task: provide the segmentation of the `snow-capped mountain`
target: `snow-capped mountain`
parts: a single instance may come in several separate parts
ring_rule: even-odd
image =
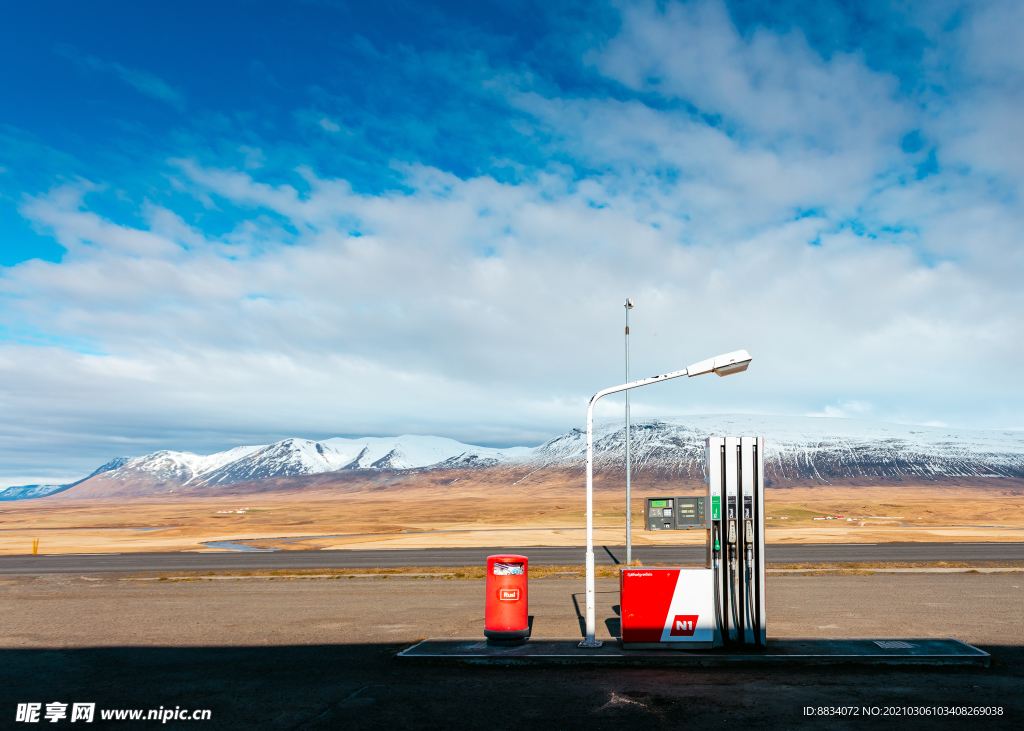
[[[14,486],[0,490],[0,501],[9,501],[40,497],[56,493],[68,487],[62,484],[50,485],[43,485],[35,484],[33,485]]]
[[[38,484],[10,487],[0,490],[0,501],[8,501],[25,499],[44,496],[62,492],[104,472],[116,469],[128,462],[131,458],[121,457],[112,460],[98,468],[85,478],[69,484],[58,484],[42,485]]]
[[[292,438],[268,445],[240,447],[206,456],[183,452],[161,451],[125,461],[119,466],[102,474],[105,481],[128,481],[143,478],[156,482],[196,488],[276,477],[283,477],[360,469],[391,470],[407,470],[441,465],[452,466],[490,466],[505,462],[531,452],[527,447],[497,449],[475,446],[440,437],[406,435],[401,437],[348,439],[334,438],[320,441]]]
[[[1003,477],[1024,478],[1024,431],[961,430],[942,427],[911,426],[831,418],[736,415],[732,416],[703,416],[635,422],[631,429],[631,461],[634,471],[655,470],[692,478],[704,478],[704,439],[709,436],[764,436],[766,481],[812,480],[823,483],[835,478],[970,477]],[[537,466],[581,467],[585,464],[586,432],[576,428],[532,450],[527,459]],[[594,426],[595,469],[620,469],[624,462],[625,430],[621,423],[607,422]]]
[[[766,485],[782,485],[799,481],[826,484],[837,479],[1024,478],[1024,432],[963,430],[940,427],[910,426],[831,418],[730,415],[635,421],[631,433],[632,464],[635,475],[650,471],[681,478],[704,479],[704,439],[712,435],[749,435],[765,437]],[[206,456],[164,450],[137,458],[119,458],[105,464],[84,480],[64,486],[23,486],[0,491],[0,500],[38,497],[75,488],[67,495],[102,496],[191,491],[256,480],[358,470],[398,471],[434,469],[583,470],[587,435],[576,428],[534,448],[492,449],[432,436],[312,440],[293,438],[268,445],[244,446]],[[621,471],[624,463],[624,427],[619,421],[599,423],[595,428],[595,468],[600,471]]]
[[[289,476],[358,469],[408,470],[433,466],[449,461],[493,465],[527,452],[529,448],[494,449],[469,445],[445,438],[408,435],[394,438],[329,439],[317,442],[301,439],[289,439],[263,447],[246,447],[231,451],[248,450],[237,459],[222,459],[214,469],[197,463],[190,483],[198,485],[227,484],[270,477]],[[202,458],[208,460],[228,453]]]

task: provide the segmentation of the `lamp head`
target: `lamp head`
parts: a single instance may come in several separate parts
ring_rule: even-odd
[[[719,356],[714,359],[714,372],[721,377],[745,371],[748,367],[752,359],[745,349]]]
[[[739,350],[712,358],[692,365],[687,368],[687,375],[691,377],[714,371],[720,376],[732,375],[746,370],[752,359],[748,352],[744,350]]]
[[[632,299],[627,298],[625,302],[625,305],[626,309],[633,309],[633,304],[631,300]]]

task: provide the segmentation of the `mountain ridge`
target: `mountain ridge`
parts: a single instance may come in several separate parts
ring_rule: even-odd
[[[749,435],[765,437],[766,486],[806,481],[824,485],[839,480],[1024,478],[1024,432],[916,426],[823,417],[791,417],[746,415],[720,415],[638,420],[630,431],[633,473],[652,472],[683,479],[704,479],[704,439],[711,435]],[[68,497],[130,496],[143,494],[200,493],[209,488],[276,478],[358,471],[408,472],[430,470],[583,470],[587,435],[577,427],[536,447],[489,448],[471,445],[440,437],[406,435],[395,437],[334,438],[322,440],[290,438],[268,445],[242,446],[209,455],[161,450],[136,458],[121,457],[107,463],[82,480],[63,486],[26,486],[0,491],[0,500],[22,499],[66,492]],[[622,422],[608,420],[594,425],[595,470],[602,472],[623,471],[625,436]]]

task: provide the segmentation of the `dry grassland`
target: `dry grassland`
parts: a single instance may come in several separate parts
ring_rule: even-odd
[[[118,576],[117,582],[186,581],[213,581],[280,580],[284,581],[358,579],[374,580],[405,579],[482,579],[486,577],[485,566],[468,566],[422,567],[418,566],[365,568],[271,569],[207,571],[175,571],[131,573]],[[768,565],[767,573],[797,576],[832,575],[873,575],[877,573],[969,573],[1016,574],[1024,572],[1024,568],[1012,566],[1000,561],[933,561],[889,562],[876,561],[872,562],[808,562]],[[529,578],[582,579],[585,575],[585,566],[581,564],[544,565],[530,563]],[[595,566],[595,577],[618,579],[620,567],[599,564]],[[635,561],[630,565],[645,566],[662,566],[667,564]],[[85,577],[89,582],[102,580]],[[0,587],[5,582],[0,577]]]
[[[166,497],[74,498],[74,491],[47,498],[0,504],[0,554],[31,553],[32,539],[40,539],[39,553],[83,553],[212,550],[204,542],[242,540],[253,546],[297,550],[485,546],[582,545],[584,541],[584,489],[578,474],[553,471],[523,476],[486,469],[478,472],[427,472],[383,480],[378,476],[319,476],[234,485],[200,494],[171,494]],[[767,490],[768,542],[1024,541],[1024,481],[993,480],[982,487],[945,484],[842,485]],[[644,496],[697,494],[704,485],[640,476],[634,482],[634,543],[639,544],[703,544],[704,532],[645,532],[641,510]],[[595,495],[595,541],[618,546],[624,542],[624,493],[621,478],[597,477]],[[836,520],[812,520],[827,515],[844,517]]]

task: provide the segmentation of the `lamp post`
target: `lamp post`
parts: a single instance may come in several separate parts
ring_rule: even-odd
[[[579,643],[580,647],[597,648],[604,643],[596,640],[595,615],[595,589],[593,540],[593,409],[598,400],[607,395],[683,376],[691,377],[713,372],[720,376],[724,376],[745,371],[751,361],[751,357],[744,349],[696,363],[685,369],[605,389],[595,394],[589,402],[587,414],[586,497],[587,538],[586,565],[586,636],[584,641]]]
[[[629,390],[625,391],[625,464],[626,486],[626,564],[630,566],[632,562],[631,551],[632,547],[631,534],[631,490],[630,415]],[[625,381],[629,384],[629,312],[633,307],[631,299],[627,298],[625,304]]]

